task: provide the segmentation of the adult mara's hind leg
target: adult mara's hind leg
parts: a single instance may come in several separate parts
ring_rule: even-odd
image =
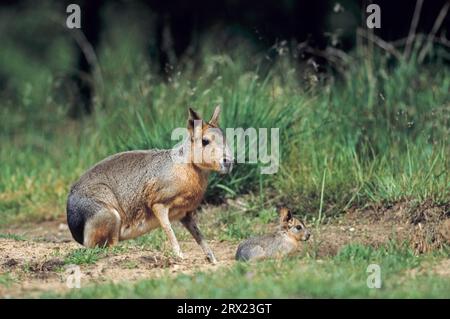
[[[101,209],[96,212],[87,220],[85,225],[84,234],[83,245],[87,247],[99,247],[112,246],[118,243],[119,239],[120,230],[121,224],[120,216],[118,212],[114,209],[110,209],[105,207]]]

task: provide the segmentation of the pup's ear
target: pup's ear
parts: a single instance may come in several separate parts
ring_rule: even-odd
[[[215,126],[218,126],[218,122],[219,116],[221,110],[220,106],[216,106],[216,107],[212,116],[209,122],[211,124]]]
[[[288,223],[292,218],[292,215],[289,209],[285,208],[281,208],[280,211],[280,224]]]
[[[202,120],[198,113],[191,108],[189,108],[188,126],[189,131],[193,132],[194,128],[195,121],[200,121]]]

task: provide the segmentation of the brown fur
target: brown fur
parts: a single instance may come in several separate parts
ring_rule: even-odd
[[[229,172],[231,168],[230,152],[222,135],[217,142],[209,129],[217,127],[219,109],[217,107],[209,124],[203,121],[197,113],[190,109],[188,122],[189,140],[180,148],[180,152],[186,152],[189,161],[180,163],[174,160],[172,150],[157,150],[124,152],[109,157],[97,164],[89,170],[72,186],[67,205],[68,225],[75,239],[86,246],[90,247],[116,244],[118,241],[136,237],[158,227],[163,228],[171,243],[174,252],[177,256],[182,257],[179,245],[171,226],[171,221],[181,220],[184,226],[189,230],[211,261],[215,261],[214,256],[204,241],[192,215],[201,202],[207,187],[209,171]],[[210,163],[204,160],[198,163],[193,162],[193,156],[195,149],[201,152],[210,151],[212,155]],[[194,126],[194,120],[201,121],[201,126]],[[207,138],[207,146],[201,143]]]

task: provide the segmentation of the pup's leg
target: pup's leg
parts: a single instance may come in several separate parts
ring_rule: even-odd
[[[167,236],[171,244],[174,254],[178,257],[182,259],[183,257],[180,247],[174,232],[171,226],[169,218],[169,209],[161,204],[156,204],[151,207],[153,212]]]
[[[84,232],[84,236],[83,245],[90,248],[98,246],[99,247],[111,246],[115,245],[119,241],[120,225],[121,225],[120,216],[116,210],[112,210],[105,208],[98,211],[91,217],[86,221]]]
[[[217,262],[217,261],[212,251],[209,246],[204,239],[197,225],[194,217],[192,212],[188,212],[190,213],[187,213],[185,217],[184,217],[180,220],[181,222],[191,234],[200,246],[210,262],[214,264]]]

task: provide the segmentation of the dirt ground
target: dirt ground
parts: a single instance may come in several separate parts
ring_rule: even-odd
[[[20,241],[13,239],[0,239],[0,272],[9,272],[14,277],[14,282],[10,285],[0,285],[0,297],[5,298],[11,297],[36,296],[44,292],[55,292],[62,293],[68,290],[66,280],[69,274],[69,265],[65,264],[64,257],[72,251],[82,247],[72,239],[69,231],[62,220],[51,222],[45,222],[38,225],[7,229],[10,233],[24,236],[32,240]],[[97,284],[104,282],[132,282],[144,279],[201,271],[215,270],[221,267],[229,267],[233,262],[235,246],[224,242],[209,241],[211,247],[215,253],[219,263],[212,265],[206,260],[203,253],[194,240],[179,241],[185,258],[181,261],[165,255],[160,251],[144,250],[139,247],[128,247],[123,251],[115,253],[108,253],[93,264],[83,264],[79,266],[82,274],[81,281]]]
[[[418,254],[440,247],[444,242],[450,242],[450,223],[448,207],[439,207],[423,205],[411,211],[411,204],[400,203],[391,207],[370,207],[364,210],[353,210],[319,227],[310,227],[313,236],[307,244],[308,249],[316,254],[316,259],[335,255],[342,246],[351,243],[359,243],[375,246],[381,245],[392,239],[409,241]],[[1,230],[2,234],[12,234],[22,236],[27,240],[0,239],[0,275],[7,272],[12,279],[10,283],[0,285],[0,298],[16,297],[34,297],[46,292],[64,293],[69,290],[66,281],[68,273],[65,257],[72,251],[81,247],[72,238],[64,220],[56,220],[27,225],[20,225]],[[210,264],[194,240],[179,241],[185,258],[181,261],[165,255],[160,251],[150,250],[132,246],[122,251],[113,252],[99,258],[95,264],[81,264],[80,269],[82,274],[81,281],[91,284],[106,282],[132,282],[144,279],[176,275],[182,273],[192,273],[198,271],[215,271],[229,267],[233,264],[236,244],[228,242],[210,241],[209,242],[219,262],[215,265]],[[436,265],[436,272],[449,276],[450,260],[443,260],[442,265]]]

